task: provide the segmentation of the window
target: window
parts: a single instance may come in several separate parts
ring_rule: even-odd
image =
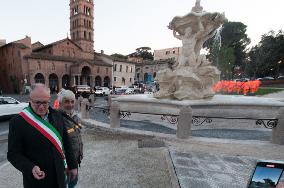
[[[84,39],[86,39],[86,31],[84,31]]]
[[[131,74],[133,70],[132,71],[132,65],[130,71],[131,69]]]
[[[126,72],[128,72],[128,66],[126,66]]]
[[[108,68],[106,68],[106,74],[108,74]]]
[[[72,37],[74,41],[75,39],[75,32],[73,32]]]
[[[118,80],[116,79],[118,78],[114,77],[114,81]]]
[[[130,78],[130,82],[132,82],[132,78]]]
[[[67,64],[65,64],[65,72],[67,72],[68,66],[67,68]]]
[[[114,71],[117,71],[117,64],[115,64],[114,67]]]
[[[97,73],[101,72],[100,71],[100,67],[97,68]]]
[[[90,16],[91,9],[88,7],[86,7],[86,15],[89,16]]]
[[[1,103],[2,104],[17,104],[17,101],[11,98],[2,98]]]
[[[170,54],[170,51],[166,51],[166,55]]]
[[[122,65],[120,65],[120,72],[122,72]]]
[[[175,50],[174,49],[172,53],[175,54]]]
[[[91,32],[89,32],[89,40],[91,40]]]
[[[75,38],[79,39],[79,31],[77,31],[77,37]]]
[[[42,69],[41,68],[41,64],[39,60],[38,62],[38,70]]]
[[[78,4],[73,10],[74,15],[77,15],[78,13]]]

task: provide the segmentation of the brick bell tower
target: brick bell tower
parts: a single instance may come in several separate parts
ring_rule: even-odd
[[[93,0],[70,0],[70,31],[71,39],[75,42],[86,52],[93,52],[94,50],[94,39],[93,41],[94,35],[94,30],[93,26],[94,16],[93,17],[94,7]]]

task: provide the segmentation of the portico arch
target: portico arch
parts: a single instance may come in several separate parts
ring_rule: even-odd
[[[38,73],[37,73],[34,78],[35,83],[43,83],[44,84],[45,83],[45,79],[43,75],[44,74]]]
[[[50,92],[52,93],[57,92],[59,91],[59,87],[58,76],[54,73],[53,73],[49,75],[49,84]]]
[[[80,80],[81,85],[89,85],[90,87],[91,83],[91,75],[90,77],[91,73],[91,68],[88,66],[84,66],[81,71],[81,75]]]

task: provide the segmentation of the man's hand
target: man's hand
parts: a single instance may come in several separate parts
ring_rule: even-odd
[[[77,169],[73,169],[69,170],[70,175],[70,179],[73,180],[76,178],[77,174]]]
[[[45,178],[45,172],[40,170],[41,169],[37,166],[34,166],[32,170],[32,173],[35,179],[40,180]]]
[[[277,188],[284,188],[284,187],[283,183],[278,183],[276,187]]]

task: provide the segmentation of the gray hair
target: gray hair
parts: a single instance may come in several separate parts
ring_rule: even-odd
[[[67,90],[63,89],[58,93],[58,102],[61,103],[62,103],[64,99],[70,99],[75,100],[75,95],[71,90]]]
[[[32,84],[31,87],[30,98],[32,96],[35,90],[40,89],[44,90],[49,96],[50,94],[50,89],[45,86],[47,85],[40,83],[34,83],[36,84]]]

